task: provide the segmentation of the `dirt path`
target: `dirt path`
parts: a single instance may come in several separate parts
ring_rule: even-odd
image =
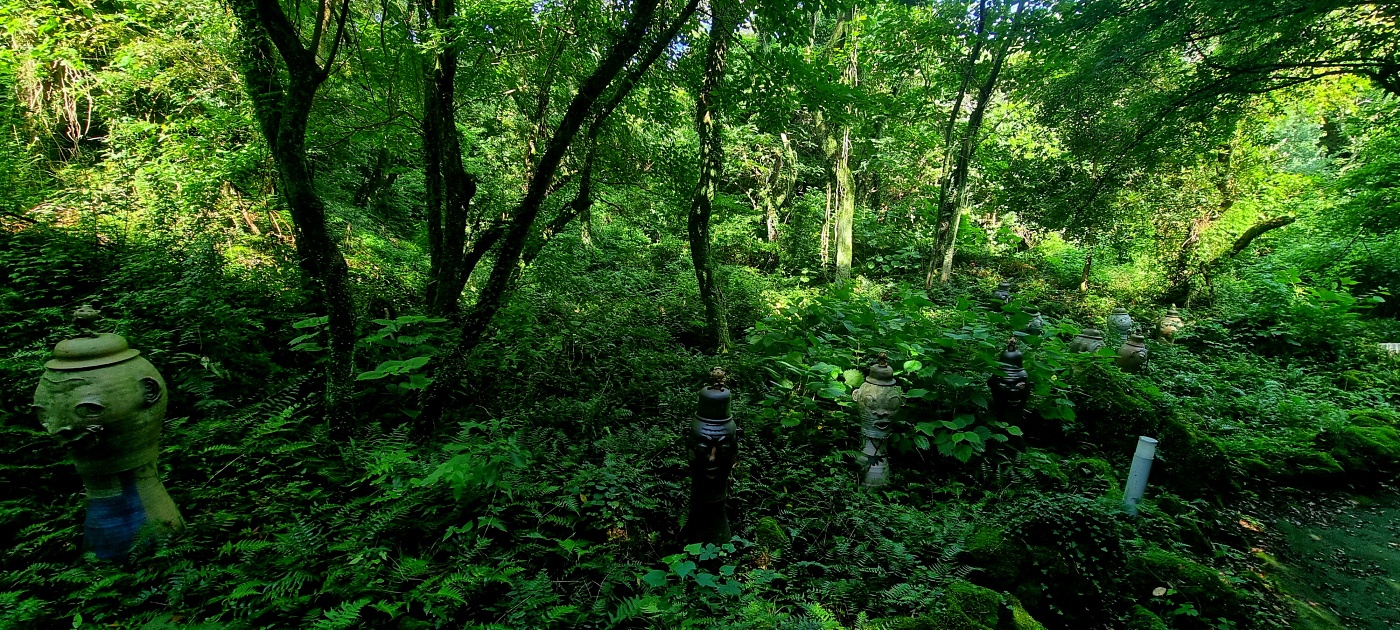
[[[1292,602],[1299,615],[1293,627],[1304,630],[1345,628],[1357,630],[1383,630],[1400,629],[1400,495],[1392,491],[1376,496],[1347,498],[1340,496],[1298,502],[1268,525],[1273,531],[1274,549],[1258,553],[1266,560],[1269,575],[1283,595]]]

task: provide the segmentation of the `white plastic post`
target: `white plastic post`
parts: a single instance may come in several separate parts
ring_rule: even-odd
[[[1124,506],[1128,514],[1132,516],[1137,516],[1137,506],[1143,497],[1158,441],[1150,437],[1140,436],[1137,445],[1124,492]]]

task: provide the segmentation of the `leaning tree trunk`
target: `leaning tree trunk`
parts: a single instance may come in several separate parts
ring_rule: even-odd
[[[969,115],[968,123],[963,135],[956,165],[952,173],[952,198],[948,208],[946,220],[942,218],[946,210],[940,209],[940,227],[946,225],[947,229],[937,235],[942,258],[940,281],[946,283],[950,278],[960,220],[966,206],[971,165],[979,140],[980,128],[1006,58],[1017,37],[1016,24],[1019,10],[1013,16],[1007,33],[1002,33],[1003,41],[996,51],[989,74],[979,89],[975,106]]]
[[[691,256],[706,317],[706,341],[714,353],[727,353],[730,347],[728,324],[721,291],[715,275],[716,268],[710,252],[710,222],[713,204],[723,169],[723,129],[715,96],[723,77],[727,52],[737,21],[734,17],[736,13],[726,0],[711,0],[712,18],[702,86],[697,98],[695,121],[700,147],[700,173],[688,216],[688,232]]]
[[[341,6],[334,36],[324,65],[316,59],[326,27],[331,25],[331,5],[324,2],[309,45],[304,45],[277,0],[229,0],[242,32],[239,64],[261,129],[268,143],[278,171],[280,191],[294,221],[295,247],[303,267],[319,286],[328,318],[329,350],[325,398],[327,418],[335,435],[346,436],[354,421],[352,402],[354,378],[354,350],[357,328],[355,304],[347,264],[326,224],[326,207],[316,190],[305,146],[307,126],[316,91],[327,78],[343,36],[349,5],[347,0]],[[287,84],[282,84],[281,73],[273,53],[274,46],[286,70]]]
[[[934,217],[935,234],[933,247],[926,270],[925,289],[931,288],[940,256],[940,235],[944,233],[951,218],[945,214],[945,209],[953,184],[952,169],[955,156],[961,154],[954,149],[953,133],[961,114],[963,103],[975,74],[976,64],[980,58],[985,39],[984,34],[986,22],[986,4],[984,0],[979,2],[977,27],[974,33],[974,44],[969,53],[958,92],[950,111],[949,117],[944,129],[939,198]]]

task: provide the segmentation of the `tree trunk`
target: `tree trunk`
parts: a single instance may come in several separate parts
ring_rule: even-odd
[[[1011,23],[1002,35],[1001,45],[994,54],[992,66],[987,77],[979,88],[976,104],[970,113],[967,126],[962,136],[956,164],[951,174],[952,199],[946,203],[947,208],[940,208],[940,229],[937,240],[943,263],[941,268],[940,281],[946,283],[950,278],[951,270],[960,218],[966,206],[971,165],[979,142],[980,128],[997,83],[1003,64],[1019,34],[1016,30],[1016,23],[1021,11],[1016,11],[1011,18]]]
[[[1228,255],[1232,258],[1243,252],[1257,238],[1270,231],[1284,227],[1296,221],[1296,216],[1281,216],[1259,222],[1244,232],[1234,243]]]
[[[1079,286],[1079,291],[1082,295],[1087,293],[1092,266],[1093,252],[1093,247],[1091,243],[1087,248],[1085,256],[1085,260],[1081,276],[1081,282]]]
[[[711,0],[712,19],[706,56],[703,83],[697,97],[695,121],[700,147],[700,173],[688,216],[688,232],[691,255],[706,319],[706,339],[710,350],[717,354],[728,353],[730,342],[726,311],[716,277],[716,266],[710,254],[710,222],[713,203],[723,171],[723,128],[716,99],[719,85],[723,78],[728,47],[736,25],[736,12],[727,0]]]
[[[450,397],[466,372],[468,356],[481,342],[492,319],[503,303],[509,285],[558,168],[570,145],[595,104],[641,47],[659,0],[638,0],[623,32],[611,46],[597,67],[581,84],[550,139],[536,166],[525,195],[512,214],[512,219],[504,235],[490,275],[473,307],[464,319],[455,344],[441,355],[442,359],[434,375],[433,381],[425,391],[423,409],[416,421],[419,436],[431,434],[442,416]],[[684,13],[677,21],[689,20],[689,13]],[[666,32],[672,35],[680,24],[672,24],[675,28]]]
[[[428,74],[424,110],[424,134],[425,178],[428,184],[430,263],[427,297],[430,311],[438,315],[451,316],[456,314],[460,296],[472,270],[466,246],[467,230],[472,200],[478,188],[475,177],[465,172],[461,152],[460,134],[455,121],[455,79],[458,62],[457,44],[449,39],[435,57],[432,70]],[[430,0],[424,5],[433,26],[443,32],[447,32],[455,12],[455,0]]]
[[[317,23],[309,46],[304,45],[276,0],[230,0],[242,34],[239,63],[261,129],[269,145],[279,174],[280,192],[293,219],[296,250],[304,268],[319,286],[328,320],[329,347],[325,398],[327,418],[335,435],[345,437],[354,424],[352,401],[355,371],[354,350],[357,334],[356,311],[348,266],[326,224],[326,207],[316,190],[305,146],[307,126],[316,91],[328,76],[343,37],[349,2],[342,3],[335,32],[324,66],[317,61],[322,36],[332,17],[331,5],[327,4],[321,21]],[[274,46],[286,70],[287,84],[283,87],[273,51]]]
[[[1228,145],[1218,153],[1219,168],[1215,183],[1220,199],[1217,205],[1192,221],[1185,238],[1179,249],[1169,277],[1169,287],[1164,297],[1174,303],[1184,303],[1189,296],[1191,279],[1191,262],[1206,231],[1210,228],[1214,221],[1225,214],[1233,205],[1235,198],[1231,169],[1232,161],[1232,147]]]
[[[765,272],[773,272],[779,264],[778,239],[779,212],[786,207],[795,189],[798,163],[796,154],[786,133],[780,133],[782,148],[775,159],[773,169],[767,177],[763,177],[758,193],[763,208],[765,224],[765,237],[772,250],[768,259],[763,266]]]
[[[950,111],[949,118],[945,127],[943,141],[944,148],[940,173],[940,184],[939,197],[934,219],[935,231],[934,243],[927,267],[925,289],[931,288],[935,273],[935,266],[940,259],[940,237],[948,228],[945,224],[952,219],[944,215],[944,210],[952,185],[952,168],[954,161],[954,156],[960,153],[954,149],[953,135],[967,92],[975,75],[976,64],[980,56],[985,40],[984,36],[986,21],[986,1],[980,0],[978,7],[978,20],[974,35],[974,44],[969,53],[958,92]]]
[[[839,139],[830,140],[835,158],[833,172],[835,197],[832,201],[833,211],[833,237],[835,248],[836,281],[841,284],[850,279],[853,259],[854,232],[853,228],[856,206],[854,177],[850,165],[852,149],[850,123],[843,124]],[[833,33],[832,48],[846,47],[845,67],[840,82],[852,87],[858,85],[858,42],[855,24],[858,8],[853,6],[848,16]],[[854,108],[848,104],[846,111],[848,118],[854,115]]]

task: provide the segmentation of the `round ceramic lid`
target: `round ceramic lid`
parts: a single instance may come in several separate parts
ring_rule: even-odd
[[[77,337],[59,342],[54,349],[52,358],[44,364],[47,369],[58,370],[81,370],[113,364],[128,360],[139,355],[139,351],[129,348],[127,341],[121,336],[111,333],[95,333],[92,328],[101,315],[89,305],[83,305],[73,313],[73,322],[80,332]]]

